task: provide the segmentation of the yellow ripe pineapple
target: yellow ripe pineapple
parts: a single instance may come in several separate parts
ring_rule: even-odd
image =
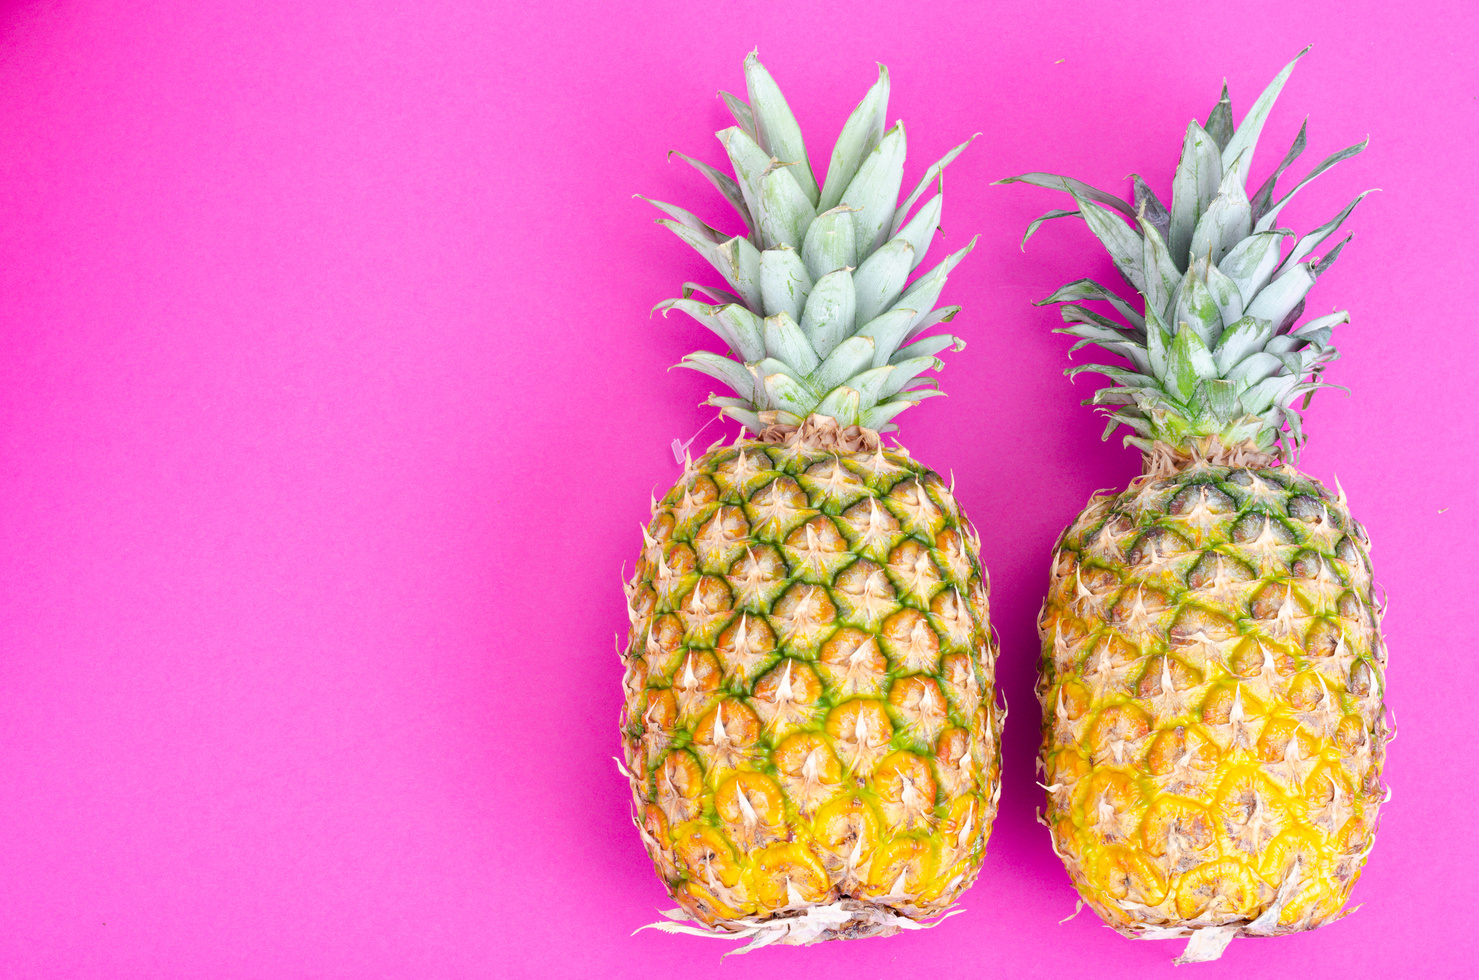
[[[920,373],[941,366],[935,355],[959,339],[925,333],[959,308],[933,309],[949,272],[971,245],[910,282],[939,225],[940,194],[909,214],[962,145],[934,166],[900,206],[905,139],[902,124],[884,129],[889,83],[886,69],[845,124],[821,187],[813,176],[796,122],[770,75],[753,54],[744,62],[749,102],[725,95],[738,125],[719,133],[738,179],[695,163],[741,213],[749,237],[727,237],[678,207],[654,201],[669,217],[661,221],[715,264],[733,290],[705,289],[713,305],[686,296],[659,305],[691,314],[723,338],[729,356],[698,351],[682,362],[725,383],[735,394],[709,400],[747,429],[738,440],[686,462],[682,479],[655,504],[631,582],[621,732],[641,837],[678,906],[657,929],[750,939],[750,946],[893,934],[944,912],[979,872],[999,793],[999,734],[1005,712],[995,704],[986,579],[975,534],[942,478],[879,437],[899,412],[938,392]]]
[[[1031,174],[1011,179],[1069,191],[1077,208],[1038,219],[1076,215],[1084,218],[1143,301],[1143,314],[1098,283],[1079,279],[1042,302],[1061,303],[1067,333],[1126,358],[1129,366],[1083,365],[1112,379],[1089,403],[1109,407],[1109,432],[1124,424],[1145,456],[1144,473],[1122,492],[1096,495],[1056,544],[1050,591],[1040,616],[1044,772],[1052,839],[1084,900],[1117,931],[1136,938],[1191,937],[1181,962],[1215,959],[1236,935],[1266,936],[1311,929],[1338,918],[1375,840],[1387,727],[1383,702],[1384,649],[1365,532],[1338,495],[1290,463],[1304,436],[1292,401],[1318,389],[1321,370],[1337,356],[1329,337],[1344,311],[1299,323],[1308,291],[1345,243],[1314,259],[1312,252],[1335,232],[1364,194],[1285,253],[1278,213],[1307,180],[1366,147],[1364,142],[1333,154],[1282,200],[1273,203],[1274,182],[1305,147],[1304,128],[1273,175],[1249,198],[1244,185],[1260,130],[1294,62],[1289,63],[1235,129],[1226,90],[1205,125],[1189,124],[1168,210],[1137,176],[1133,204],[1054,174]],[[1082,301],[1107,301],[1123,321],[1092,312]]]

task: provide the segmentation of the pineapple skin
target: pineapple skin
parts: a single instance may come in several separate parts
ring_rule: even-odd
[[[1002,708],[997,707],[992,679],[996,650],[988,623],[987,588],[977,538],[941,477],[897,450],[843,453],[745,440],[688,463],[683,477],[656,505],[627,595],[631,625],[623,658],[625,699],[620,728],[639,829],[658,874],[684,912],[707,927],[736,931],[830,905],[837,923],[815,939],[854,938],[898,932],[897,916],[918,920],[944,911],[979,873],[999,796]]]
[[[1081,896],[1110,926],[1131,937],[1166,938],[1217,926],[1231,934],[1268,935],[1313,929],[1339,917],[1374,842],[1383,792],[1381,773],[1389,731],[1383,699],[1385,659],[1365,531],[1349,514],[1344,499],[1289,465],[1226,466],[1198,461],[1138,477],[1123,493],[1094,497],[1056,544],[1051,587],[1039,621],[1042,649],[1038,686],[1044,737],[1040,762],[1049,791],[1046,824]]]

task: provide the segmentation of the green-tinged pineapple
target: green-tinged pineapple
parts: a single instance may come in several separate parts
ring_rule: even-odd
[[[620,725],[641,836],[678,906],[658,928],[749,938],[752,946],[891,934],[943,912],[978,874],[998,800],[1001,709],[995,703],[986,580],[974,532],[942,478],[878,437],[898,412],[937,392],[921,376],[957,338],[921,335],[959,309],[933,310],[948,272],[970,246],[908,283],[938,228],[940,195],[908,214],[960,148],[935,165],[901,206],[899,199],[905,146],[903,124],[884,129],[889,84],[886,69],[848,119],[819,188],[793,117],[770,75],[752,54],[744,64],[750,103],[725,95],[738,124],[719,133],[738,180],[695,163],[741,213],[749,236],[727,237],[680,208],[656,202],[670,228],[717,266],[733,291],[705,289],[715,306],[684,297],[659,306],[689,313],[724,339],[728,356],[699,351],[682,361],[734,390],[710,401],[747,429],[736,442],[687,461],[682,478],[655,506],[628,595],[631,626],[624,654],[626,699]]]
[[[1079,214],[1109,251],[1119,271],[1142,297],[1144,313],[1090,279],[1073,282],[1042,302],[1063,304],[1064,332],[1126,358],[1128,366],[1085,365],[1115,382],[1092,398],[1145,454],[1145,472],[1122,493],[1094,496],[1056,545],[1050,591],[1040,616],[1043,755],[1052,841],[1085,901],[1120,933],[1141,938],[1192,937],[1182,961],[1213,959],[1236,934],[1264,936],[1311,929],[1339,917],[1375,839],[1387,729],[1383,702],[1384,648],[1364,531],[1338,496],[1289,463],[1304,437],[1292,401],[1321,387],[1320,371],[1337,356],[1329,337],[1345,311],[1299,323],[1308,291],[1345,242],[1313,257],[1364,196],[1286,250],[1277,217],[1301,184],[1274,204],[1274,182],[1305,147],[1304,128],[1275,172],[1251,197],[1244,191],[1257,137],[1294,63],[1288,65],[1235,129],[1226,90],[1205,125],[1189,124],[1168,210],[1137,176],[1133,206],[1078,182],[1040,173],[1012,178],[1072,193]],[[1364,148],[1364,142],[1335,153],[1311,177]],[[1106,301],[1119,321],[1081,306],[1082,301]]]

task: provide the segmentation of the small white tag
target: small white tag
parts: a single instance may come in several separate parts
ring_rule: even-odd
[[[1239,930],[1239,926],[1223,926],[1219,927],[1205,927],[1195,931],[1182,954],[1173,962],[1177,965],[1213,961],[1219,959]]]
[[[670,444],[676,463],[681,466],[685,466],[685,458],[687,450],[703,431],[709,427],[715,421],[723,417],[722,411],[708,421],[684,443],[675,437]]]

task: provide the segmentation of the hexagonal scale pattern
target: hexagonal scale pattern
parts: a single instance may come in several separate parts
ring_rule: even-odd
[[[1232,467],[1193,463],[1172,474],[1139,477],[1123,494],[1094,497],[1056,546],[1051,589],[1040,618],[1042,650],[1038,691],[1044,716],[1041,763],[1049,790],[1046,823],[1080,893],[1105,921],[1129,936],[1230,926],[1263,935],[1311,929],[1339,916],[1373,843],[1384,790],[1379,779],[1389,733],[1382,694],[1386,652],[1379,628],[1366,535],[1339,497],[1290,466]]]
[[[1001,709],[993,693],[995,647],[988,624],[987,584],[974,531],[940,477],[896,449],[852,454],[742,441],[687,463],[683,477],[656,505],[628,591],[631,625],[624,654],[626,702],[620,725],[642,836],[661,877],[682,909],[702,923],[752,922],[834,902],[922,918],[944,911],[979,872],[999,795]]]

